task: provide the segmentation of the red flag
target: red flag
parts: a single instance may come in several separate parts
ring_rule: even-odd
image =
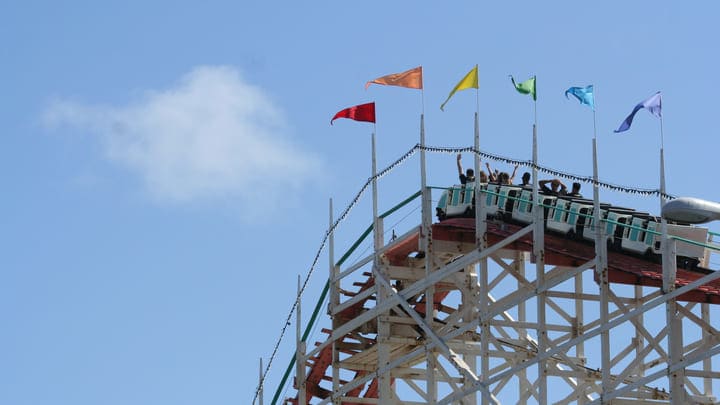
[[[370,102],[372,103],[363,104],[347,108],[338,112],[331,120],[331,126],[335,119],[342,118],[346,118],[358,121],[370,122],[375,123],[375,102]]]

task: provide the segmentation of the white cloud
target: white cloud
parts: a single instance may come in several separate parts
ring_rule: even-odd
[[[247,83],[236,69],[230,67],[204,66],[195,69],[184,77],[175,87],[158,91],[147,91],[140,100],[129,105],[116,107],[97,107],[64,100],[54,101],[45,113],[45,122],[51,125],[69,125],[101,135],[107,157],[112,161],[138,174],[150,193],[161,201],[184,202],[238,199],[240,203],[268,208],[289,197],[288,193],[298,189],[319,173],[320,162],[310,153],[303,151],[287,139],[287,130],[280,111],[259,87]]]

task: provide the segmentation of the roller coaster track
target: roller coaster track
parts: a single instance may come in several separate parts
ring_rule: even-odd
[[[418,151],[443,154],[472,153],[487,161],[491,161],[519,165],[524,167],[537,169],[541,173],[574,181],[591,182],[592,176],[582,176],[536,165],[532,161],[515,159],[492,154],[472,147],[454,147],[432,146],[417,144],[391,164],[368,179],[354,198],[342,212],[339,217],[332,225],[325,236],[300,291],[301,296],[313,272],[321,251],[325,247],[328,237],[337,226],[344,220],[363,194],[368,190],[372,182],[386,175]],[[265,369],[261,374],[260,381],[256,389],[253,404],[261,394],[266,376],[272,365],[292,316],[297,306],[293,305],[288,315]],[[661,194],[659,189],[647,189],[618,185],[600,181],[596,183],[599,187],[617,191],[648,196]],[[302,338],[302,342],[306,341],[307,336],[316,320],[322,300],[326,297],[330,285],[326,284],[313,314]],[[293,358],[288,366],[273,398],[271,404],[275,405],[292,369],[295,359]],[[420,191],[383,215],[384,216],[418,196]],[[358,241],[355,246],[348,251],[348,255],[372,229],[371,226]],[[338,266],[348,257],[346,256],[338,262]],[[421,310],[424,304],[418,304],[417,310]],[[673,196],[665,194],[665,198],[674,198]]]
[[[626,253],[610,251],[608,257],[609,281],[615,283],[662,288],[662,264]],[[594,258],[595,253],[593,244],[583,243],[547,233],[545,237],[545,262],[550,265],[576,267]],[[433,226],[433,235],[435,239],[456,243],[474,244],[475,234],[474,218],[457,218],[444,221]],[[720,304],[720,281],[715,281],[678,297],[679,301]],[[518,226],[505,223],[489,222],[487,234],[490,246],[510,236],[519,230]],[[707,271],[692,271],[677,267],[676,274],[676,287],[681,287],[701,278],[706,275]],[[532,252],[532,239],[528,234],[511,245],[513,249],[526,252]]]
[[[449,263],[476,249],[475,242],[475,218],[455,218],[436,223],[432,227],[432,245],[444,262]],[[661,288],[663,283],[662,264],[624,253],[611,251],[608,255],[608,279],[612,283]],[[557,235],[544,234],[544,264],[569,268],[581,266],[595,258],[595,250],[592,244],[567,239]],[[343,367],[350,370],[356,365],[367,363],[369,357],[377,357],[377,325],[373,319],[354,331],[347,333],[335,342],[336,349],[344,354]],[[332,344],[327,344],[306,360],[308,370],[305,382],[305,394],[307,403],[313,403],[314,399],[326,400],[331,394],[331,390],[322,387],[321,383],[334,380],[332,375],[328,375],[332,362]],[[381,254],[384,265],[423,270],[419,227],[391,243]],[[366,303],[376,299],[376,281],[371,272],[363,272],[363,280],[354,282],[355,291],[340,290],[341,294],[349,298],[360,297],[355,302],[336,313],[332,323],[336,327],[356,318],[366,311]],[[373,377],[345,392],[339,403],[346,405],[373,403],[372,398],[378,398],[378,378]],[[677,301],[720,304],[720,281],[716,280],[678,296]],[[521,226],[488,220],[486,233],[488,248],[500,243],[520,231]],[[531,234],[527,233],[502,247],[507,251],[519,253],[533,252],[533,240]],[[676,288],[685,286],[705,276],[708,272],[677,268]],[[439,284],[431,302],[436,311],[443,311],[444,302],[451,290]],[[425,295],[420,293],[407,302],[420,316],[424,316],[427,303]],[[397,357],[409,352],[413,347],[397,344],[392,346],[392,356]],[[353,380],[368,376],[373,371],[357,367]],[[416,327],[416,339],[423,339],[424,333]],[[295,404],[299,403],[299,395],[286,401]],[[538,352],[530,345],[518,349]],[[581,370],[585,365],[577,362],[571,366]],[[665,393],[656,393],[657,399],[667,399]],[[322,329],[329,339],[333,331],[328,329]],[[612,375],[618,379],[628,376]],[[341,385],[349,383],[342,379]],[[595,281],[599,282],[595,271]],[[316,347],[323,344],[317,341]],[[294,386],[298,388],[297,380]]]

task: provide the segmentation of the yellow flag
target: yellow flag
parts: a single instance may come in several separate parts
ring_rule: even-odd
[[[444,106],[449,100],[457,91],[472,88],[478,89],[478,65],[476,65],[453,89],[444,103],[439,108],[444,111]]]

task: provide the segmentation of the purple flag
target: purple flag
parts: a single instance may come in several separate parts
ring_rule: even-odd
[[[635,115],[639,110],[643,108],[647,109],[650,113],[659,118],[661,118],[661,109],[662,105],[661,94],[662,93],[658,92],[657,93],[648,98],[635,106],[633,110],[630,114],[622,123],[618,129],[614,131],[616,133],[623,132],[629,129],[631,125]]]

